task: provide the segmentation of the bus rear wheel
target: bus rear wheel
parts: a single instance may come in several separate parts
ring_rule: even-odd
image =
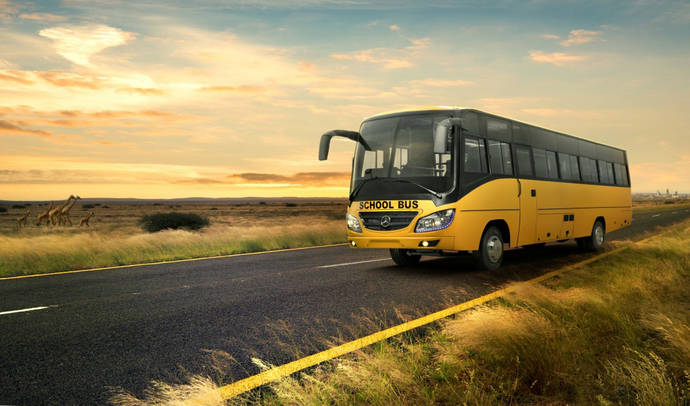
[[[486,229],[481,240],[479,250],[475,252],[475,256],[477,263],[482,269],[490,271],[496,270],[501,266],[504,252],[503,248],[504,246],[503,237],[499,229],[493,226]]]
[[[603,247],[605,240],[605,229],[603,223],[599,220],[597,220],[594,225],[590,236],[576,239],[578,246],[582,249],[589,251],[601,251]]]
[[[402,249],[390,249],[391,257],[396,264],[400,266],[410,266],[415,265],[421,261],[421,255],[416,255],[410,254],[410,250]]]

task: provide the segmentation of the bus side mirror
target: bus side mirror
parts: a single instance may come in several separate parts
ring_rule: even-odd
[[[434,149],[434,153],[441,154],[449,153],[452,145],[452,129],[454,125],[461,125],[461,118],[449,118],[439,122],[434,129],[433,137]]]
[[[370,148],[361,136],[359,132],[354,131],[342,130],[332,130],[323,134],[321,137],[319,149],[319,160],[327,160],[329,152],[330,146],[330,142],[332,137],[337,136],[347,138],[352,140],[358,142],[363,145],[366,150],[370,150]]]

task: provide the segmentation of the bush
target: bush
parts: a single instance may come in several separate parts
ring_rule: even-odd
[[[1,207],[0,205],[0,213],[2,213],[7,212],[7,208],[5,207]]]
[[[297,204],[295,203],[286,203],[285,206],[288,207],[297,207]]]
[[[189,213],[170,212],[166,213],[158,213],[144,216],[140,219],[140,223],[143,229],[149,232],[155,232],[167,229],[182,229],[198,230],[209,225],[209,220],[206,218],[194,213]]]
[[[83,204],[82,207],[82,209],[91,209],[95,207],[95,204]]]
[[[13,204],[12,207],[14,209],[22,209],[26,208],[26,205],[18,204]]]

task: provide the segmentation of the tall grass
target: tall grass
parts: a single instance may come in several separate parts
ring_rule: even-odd
[[[311,369],[229,402],[233,404],[288,405],[434,405],[438,404],[491,405],[537,404],[542,405],[690,405],[690,222],[685,222],[666,234],[562,276],[543,285],[525,287],[513,294],[429,328],[424,335],[408,333]],[[138,402],[157,402],[169,392],[149,392],[146,399],[129,398],[131,404]],[[203,404],[219,404],[213,400]]]
[[[318,226],[304,225],[247,227],[213,226],[200,232],[181,230],[167,230],[152,234],[142,232],[133,234],[113,232],[88,232],[77,234],[50,234],[27,237],[0,236],[0,276],[11,276],[96,267],[180,259],[316,245],[342,242],[346,239],[342,221],[321,222]]]

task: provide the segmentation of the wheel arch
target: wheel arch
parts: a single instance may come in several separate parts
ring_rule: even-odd
[[[510,244],[510,228],[507,222],[503,219],[496,219],[489,221],[485,226],[481,236],[483,236],[487,229],[492,226],[497,228],[500,232],[502,236],[504,243]],[[481,238],[480,243],[481,245]]]

